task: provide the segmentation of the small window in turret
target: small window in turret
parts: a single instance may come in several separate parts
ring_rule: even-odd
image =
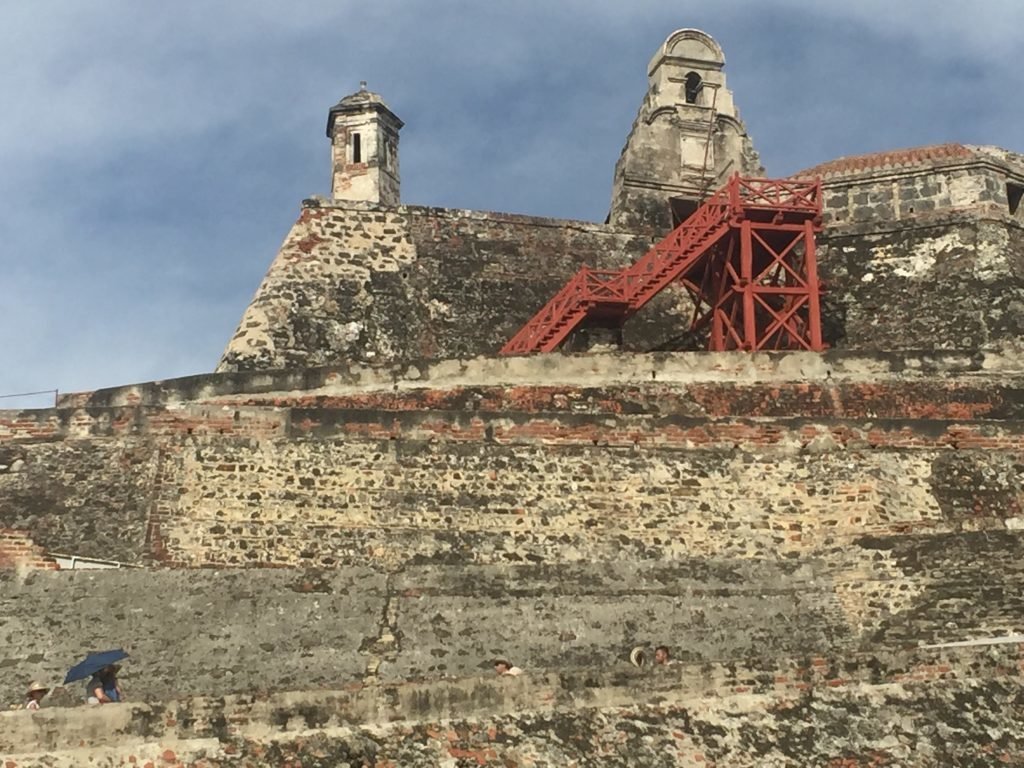
[[[362,162],[361,155],[361,137],[359,133],[353,133],[351,136],[352,158],[352,163],[358,163]]]
[[[689,72],[685,78],[685,101],[689,104],[697,104],[699,96],[703,87],[702,78],[695,72]]]
[[[1024,185],[1021,185],[1008,182],[1006,186],[1008,206],[1010,215],[1017,215],[1024,191]]]

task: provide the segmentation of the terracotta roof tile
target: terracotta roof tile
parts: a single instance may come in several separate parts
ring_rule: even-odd
[[[838,158],[801,171],[792,175],[796,177],[813,176],[829,176],[849,174],[888,167],[895,168],[922,165],[928,165],[951,159],[974,157],[976,153],[964,145],[956,143],[910,148]]]

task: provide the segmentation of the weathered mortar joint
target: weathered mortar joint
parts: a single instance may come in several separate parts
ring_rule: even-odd
[[[402,633],[398,626],[398,602],[394,587],[395,574],[401,571],[388,573],[384,588],[384,602],[377,636],[364,639],[360,651],[368,656],[363,677],[363,684],[375,684],[378,680],[378,674],[382,665],[395,660],[400,652]]]

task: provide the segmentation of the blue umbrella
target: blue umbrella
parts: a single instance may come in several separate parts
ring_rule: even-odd
[[[89,677],[103,668],[129,656],[122,648],[107,651],[91,653],[82,661],[72,667],[68,672],[64,680],[64,684]]]

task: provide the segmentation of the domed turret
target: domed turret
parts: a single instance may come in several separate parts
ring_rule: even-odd
[[[722,185],[734,171],[750,177],[764,174],[724,78],[725,57],[718,43],[699,29],[680,29],[671,34],[652,58],[648,67],[648,90],[615,170],[610,220],[613,225],[635,229],[648,228],[656,232],[666,232],[690,215],[709,192]]]

